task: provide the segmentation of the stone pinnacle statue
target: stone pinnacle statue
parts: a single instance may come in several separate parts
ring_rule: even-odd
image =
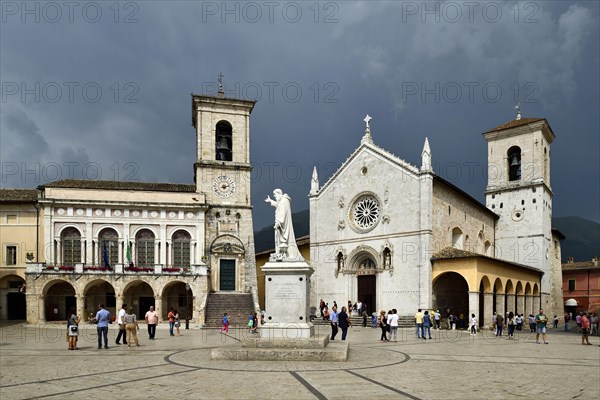
[[[269,195],[264,201],[276,208],[275,213],[275,222],[274,226],[275,240],[275,259],[279,261],[286,259],[295,260],[302,259],[296,244],[292,221],[291,204],[291,199],[288,195],[283,193],[281,189],[275,189],[273,193],[276,200],[272,200]]]

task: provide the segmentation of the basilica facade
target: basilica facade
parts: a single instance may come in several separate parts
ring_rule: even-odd
[[[139,316],[143,316],[150,306],[154,306],[163,320],[171,306],[177,309],[181,316],[201,325],[205,323],[212,296],[227,295],[246,298],[251,311],[258,309],[250,188],[250,117],[255,101],[226,98],[221,91],[217,96],[192,95],[192,120],[196,135],[197,158],[194,167],[194,184],[77,180],[64,180],[47,183],[34,190],[0,190],[0,208],[2,222],[3,259],[14,258],[13,268],[0,268],[0,289],[2,293],[3,319],[12,316],[5,310],[16,309],[31,323],[65,319],[72,308],[83,318],[95,312],[99,304],[104,304],[114,315],[123,303],[130,305]],[[26,242],[15,235],[24,230],[30,231]],[[15,221],[14,228],[7,221]]]
[[[519,113],[517,118],[483,133],[488,145],[489,176],[485,205],[433,172],[431,144],[425,138],[420,166],[413,165],[375,144],[367,119],[367,128],[359,146],[325,184],[320,185],[316,169],[313,173],[310,195],[310,257],[315,273],[312,279],[311,304],[318,304],[321,298],[330,303],[362,300],[370,312],[396,308],[401,315],[413,315],[417,309],[440,309],[444,313],[476,315],[481,324],[489,323],[493,312],[536,313],[541,306],[549,314],[562,314],[560,242],[564,237],[551,227],[552,201],[553,195],[550,184],[550,146],[555,136],[546,119],[522,118]]]

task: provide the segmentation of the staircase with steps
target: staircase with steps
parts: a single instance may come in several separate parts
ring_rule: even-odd
[[[226,312],[231,315],[232,324],[230,326],[231,328],[242,327],[247,328],[249,317],[254,311],[252,296],[250,293],[210,293],[208,296],[206,310],[204,327],[211,328],[222,327],[223,314]]]
[[[415,326],[415,321],[414,316],[399,316],[399,321],[398,323],[400,328],[406,328]],[[363,318],[358,316],[351,316],[350,319],[351,323],[356,326],[362,326]],[[311,321],[315,325],[330,325],[329,321],[323,321],[323,317],[318,316]],[[371,318],[369,316],[367,319],[367,326],[372,326]]]

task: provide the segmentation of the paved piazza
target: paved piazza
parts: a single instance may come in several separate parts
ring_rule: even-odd
[[[348,363],[210,361],[211,348],[232,344],[248,333],[243,329],[232,329],[227,337],[216,330],[182,329],[182,337],[169,337],[166,326],[158,327],[156,340],[149,342],[145,326],[141,326],[140,348],[114,345],[116,326],[110,326],[109,349],[97,349],[96,329],[94,325],[82,325],[78,351],[68,351],[64,325],[30,325],[10,324],[0,327],[0,396],[1,400],[44,398],[94,398],[173,399],[177,398],[220,399],[367,399],[384,398],[435,399],[503,399],[509,397],[533,399],[600,399],[600,341],[598,337],[591,337],[592,346],[581,346],[579,334],[550,330],[548,345],[535,343],[535,337],[524,331],[516,340],[499,339],[489,333],[471,336],[465,332],[434,331],[432,340],[417,340],[412,329],[400,330],[398,343],[379,343],[380,329],[352,327],[349,333],[350,349]]]

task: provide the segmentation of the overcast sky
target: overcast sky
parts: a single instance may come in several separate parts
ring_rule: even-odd
[[[484,203],[487,144],[480,133],[514,118],[514,105],[519,99],[524,117],[546,117],[556,135],[551,154],[554,217],[575,215],[598,222],[600,218],[599,112],[599,2],[536,1],[520,2],[367,2],[195,2],[191,1],[73,2],[1,2],[0,70],[2,86],[0,147],[2,187],[35,187],[50,180],[84,178],[192,183],[196,136],[191,126],[191,93],[216,94],[217,73],[222,72],[226,96],[257,99],[251,118],[251,156],[254,167],[252,189],[256,229],[272,223],[272,208],[262,201],[277,186],[292,195],[294,212],[307,208],[312,166],[318,164],[321,185],[360,144],[367,112],[371,117],[373,141],[412,164],[419,164],[424,139],[428,136],[436,172]]]

